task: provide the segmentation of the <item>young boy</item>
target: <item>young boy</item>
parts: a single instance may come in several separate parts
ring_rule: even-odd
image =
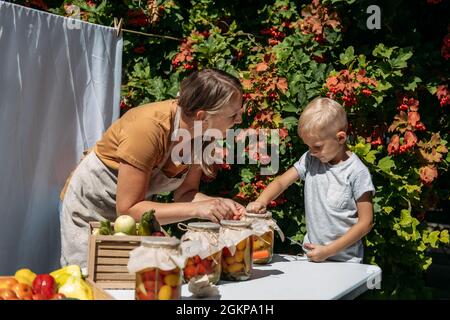
[[[371,229],[373,219],[372,196],[375,192],[368,169],[355,154],[350,152],[346,146],[347,117],[343,107],[335,101],[327,98],[317,98],[310,102],[301,115],[298,125],[298,134],[309,149],[294,166],[270,183],[256,201],[248,204],[247,212],[263,213],[271,200],[275,199],[299,178],[305,181],[304,192],[307,234],[304,239],[303,246],[310,261],[318,262],[328,260],[354,262],[361,263],[363,256],[363,248],[361,240]]]

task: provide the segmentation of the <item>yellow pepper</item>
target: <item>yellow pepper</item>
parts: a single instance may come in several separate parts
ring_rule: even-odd
[[[20,283],[23,283],[28,285],[31,286],[33,282],[36,277],[36,274],[29,269],[24,268],[16,271],[14,278]]]
[[[54,271],[49,274],[55,279],[55,280],[59,288],[65,284],[67,280],[71,277],[73,277],[77,278],[81,280],[82,278],[81,270],[79,266],[77,265],[70,265]]]
[[[82,279],[75,276],[70,276],[60,288],[59,287],[58,293],[62,293],[68,298],[73,298],[83,300],[93,300],[93,295],[92,288]]]

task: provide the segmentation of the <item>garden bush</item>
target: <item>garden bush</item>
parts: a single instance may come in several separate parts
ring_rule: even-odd
[[[112,27],[114,17],[123,18],[123,28],[152,35],[124,32],[123,81],[120,106],[122,113],[144,103],[176,97],[180,81],[194,70],[209,67],[225,70],[240,78],[245,89],[244,98],[247,106],[241,128],[279,129],[280,173],[292,166],[307,148],[296,135],[297,118],[308,101],[319,95],[333,98],[343,104],[349,115],[349,146],[370,169],[376,189],[374,200],[374,228],[365,238],[365,262],[378,265],[383,269],[382,289],[373,293],[383,298],[431,298],[431,291],[425,287],[424,273],[432,262],[429,250],[449,243],[448,230],[433,230],[428,227],[427,218],[430,211],[445,213],[449,198],[448,114],[450,105],[449,84],[450,32],[448,22],[449,2],[437,0],[391,1],[319,0],[307,1],[268,0],[228,1],[223,0],[75,1],[45,1],[29,0],[20,3],[66,16],[73,15],[77,5],[81,10],[81,19]],[[257,164],[219,166],[217,179],[202,184],[202,190],[211,195],[231,197],[244,204],[254,199],[274,177],[259,175],[265,160],[257,153],[247,153]],[[288,237],[301,242],[305,233],[302,184],[297,183],[271,203],[271,211]],[[379,29],[369,29],[367,23],[374,11],[367,10],[370,5],[378,5],[381,13]],[[276,252],[298,253],[301,248],[288,242],[282,243],[277,239]],[[168,194],[162,201],[171,200]]]

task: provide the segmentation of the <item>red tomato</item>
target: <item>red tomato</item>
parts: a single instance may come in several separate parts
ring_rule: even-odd
[[[197,274],[197,270],[195,266],[191,265],[184,267],[184,276],[187,280],[196,276]]]
[[[32,300],[47,300],[47,298],[44,294],[38,293],[34,294],[33,293]]]
[[[197,265],[197,271],[199,275],[203,275],[208,273],[207,272],[205,266],[201,263]]]
[[[158,277],[156,270],[149,270],[151,271],[147,271],[141,274],[141,277],[143,281],[154,281],[159,280],[159,282],[161,282],[163,278],[161,273],[159,271],[158,273]]]
[[[162,285],[162,282],[160,281],[156,281],[148,280],[143,282],[144,286],[147,291],[151,291],[154,292],[156,287],[156,292],[157,290],[158,292]]]
[[[179,300],[180,298],[180,287],[172,287],[172,291],[171,298],[173,300]]]
[[[209,274],[213,272],[213,267],[212,269],[211,261],[205,260],[203,260],[202,263],[203,266],[205,270],[206,275],[207,274]]]
[[[223,257],[231,257],[232,255],[228,248],[223,248],[222,254],[223,252]]]
[[[197,264],[201,263],[201,258],[198,256],[194,256],[194,263]]]
[[[144,292],[139,291],[138,295],[138,299],[141,300],[155,300],[155,293],[151,291],[147,291],[147,294],[142,293]]]

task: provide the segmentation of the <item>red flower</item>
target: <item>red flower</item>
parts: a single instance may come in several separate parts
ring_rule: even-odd
[[[289,135],[288,130],[284,128],[282,128],[278,130],[280,138],[283,140]]]
[[[425,131],[426,129],[425,125],[421,122],[419,122],[414,126],[417,131]]]
[[[129,108],[129,107],[122,99],[120,102],[120,109],[123,109],[121,110],[125,109]]]
[[[390,155],[395,154],[397,154],[399,150],[400,137],[397,135],[393,135],[395,136],[392,136],[391,140],[388,146],[388,152]]]
[[[398,108],[399,111],[408,111],[409,108],[408,105],[403,103],[404,104],[401,104]]]
[[[133,49],[134,54],[135,53],[138,54],[142,54],[146,51],[145,50],[144,46],[140,46]]]
[[[436,168],[436,167],[428,165],[420,168],[419,171],[420,178],[423,184],[428,185],[430,185],[438,176],[438,172]]]
[[[418,140],[416,135],[411,131],[407,130],[405,133],[404,138],[404,142],[408,148],[411,147],[415,146]]]
[[[361,90],[361,93],[366,96],[370,96],[372,93],[373,92],[369,89],[365,89]]]

